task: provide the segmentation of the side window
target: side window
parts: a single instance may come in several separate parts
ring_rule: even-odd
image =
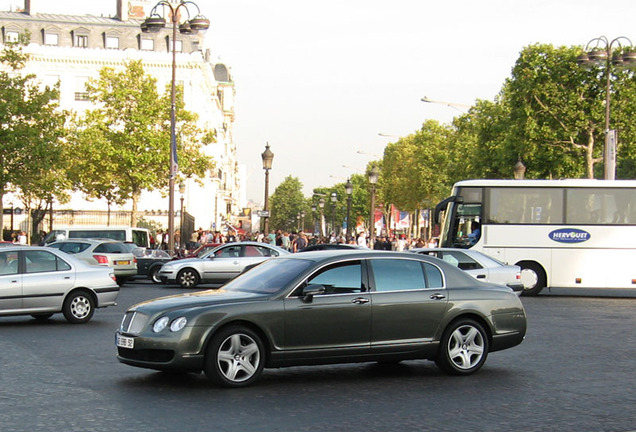
[[[66,253],[73,254],[81,253],[82,252],[87,249],[90,245],[86,243],[71,242],[67,242],[65,243],[61,243],[59,249]]]
[[[412,290],[423,289],[427,287],[421,262],[416,260],[396,259],[371,259],[369,262],[372,268],[376,291],[380,292]]]
[[[482,267],[480,264],[465,254],[460,252],[444,252],[442,259],[447,262],[463,270],[472,270],[481,269]]]
[[[424,263],[424,266],[426,274],[429,289],[430,288],[443,288],[443,279],[442,275],[440,271],[437,267],[433,265],[428,263]]]
[[[248,245],[245,248],[244,257],[258,257],[267,256],[267,249],[254,246]]]
[[[25,251],[26,273],[34,273],[49,272],[61,270],[67,270],[71,268],[67,263],[60,259],[55,255],[49,252],[36,250],[37,251]]]
[[[363,292],[362,281],[362,276],[361,265],[359,261],[351,261],[353,262],[340,263],[336,265],[329,266],[321,270],[308,278],[308,284],[314,284],[323,285],[326,290],[325,294],[335,294],[356,293]]]
[[[240,257],[241,246],[239,245],[232,245],[234,246],[229,246],[221,249],[215,252],[215,257],[220,258],[233,258]]]
[[[13,275],[18,273],[18,265],[19,261],[18,256],[18,252],[0,252],[0,275]]]

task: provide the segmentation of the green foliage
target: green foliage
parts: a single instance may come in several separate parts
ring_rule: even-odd
[[[64,120],[65,113],[58,109],[59,87],[40,86],[34,75],[22,74],[21,70],[28,60],[28,55],[24,54],[20,43],[5,45],[0,56],[0,151],[0,214],[2,210],[2,195],[10,190],[18,193],[27,209],[41,210],[54,198],[63,202],[68,198],[67,191],[69,184],[66,176],[67,160],[66,154]],[[27,39],[23,34],[20,41]]]
[[[297,177],[287,176],[270,197],[270,210],[271,214],[270,221],[270,230],[278,230],[295,231],[298,225],[298,221],[297,217],[299,213],[304,211],[307,216],[311,212],[302,193],[302,184]]]
[[[448,126],[441,125],[437,121],[429,120],[423,124],[421,130],[390,144],[385,148],[379,185],[381,192],[381,198],[387,203],[392,203],[404,211],[412,211],[422,208],[425,204],[438,201],[448,194],[450,186],[449,145],[452,129]]]
[[[167,189],[169,179],[170,135],[170,91],[161,96],[158,92],[155,78],[145,74],[141,61],[131,61],[122,72],[103,67],[98,80],[92,80],[86,85],[90,100],[99,108],[87,111],[84,117],[76,120],[76,128],[71,140],[75,149],[72,177],[76,186],[89,197],[104,198],[111,202],[122,204],[127,199],[133,200],[132,225],[136,223],[137,200],[143,190]],[[176,110],[179,166],[181,174],[187,177],[203,177],[213,166],[213,161],[203,153],[202,146],[214,142],[214,134],[209,131],[200,130],[196,125],[197,116],[184,109],[182,90],[178,87]],[[91,154],[91,158],[85,158],[86,154]]]

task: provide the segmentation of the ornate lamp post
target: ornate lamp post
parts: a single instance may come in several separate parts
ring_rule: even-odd
[[[161,0],[152,9],[149,17],[145,19],[141,26],[142,32],[157,32],[166,27],[165,11],[169,11],[172,24],[172,68],[171,89],[170,132],[171,136],[170,157],[169,192],[168,227],[168,251],[174,252],[174,190],[176,174],[178,170],[176,136],[176,36],[178,27],[180,33],[185,34],[190,34],[207,30],[210,25],[210,21],[202,16],[198,7],[194,2],[181,0],[177,5],[165,0]],[[188,18],[185,22],[179,23],[180,14],[178,12],[182,9],[185,11]],[[197,13],[191,20],[189,6],[196,8]],[[158,13],[160,9],[164,12],[163,16]]]
[[[519,161],[515,164],[513,168],[514,174],[514,179],[519,180],[523,180],[525,176],[526,168],[526,167],[521,160],[520,158]]]
[[[300,214],[301,227],[300,228],[301,232],[304,232],[304,228],[305,218],[306,214],[305,211],[301,211]]]
[[[375,240],[375,196],[376,192],[375,185],[377,184],[379,176],[379,171],[376,165],[371,170],[368,175],[368,180],[371,186],[370,213],[370,238],[371,242],[370,246],[371,248]]]
[[[332,227],[334,235],[334,236],[337,235],[336,222],[336,208],[337,196],[336,192],[331,193],[332,209]]]
[[[324,212],[325,201],[324,198],[320,198],[319,202],[320,214],[320,233],[321,237],[324,237],[325,233],[324,232],[323,226]]]
[[[347,226],[346,233],[347,241],[351,238],[351,223],[350,219],[351,203],[353,187],[349,177],[345,185],[345,191],[347,195],[347,211],[346,220]]]
[[[316,224],[315,215],[317,208],[316,204],[311,206],[312,218],[312,234],[315,234],[316,232]]]
[[[180,200],[180,231],[179,229],[180,235],[180,249],[184,249],[182,245],[185,245],[184,220],[184,196],[186,189],[185,182],[181,181],[179,184]]]
[[[265,151],[261,154],[263,167],[265,171],[265,185],[264,208],[264,233],[266,236],[269,235],[269,209],[268,205],[269,187],[269,171],[272,167],[274,155],[267,141]]]
[[[595,66],[604,68],[606,79],[605,112],[605,127],[604,164],[604,179],[609,180],[615,180],[616,160],[616,131],[610,128],[610,103],[611,75],[612,67],[621,68],[625,67],[630,68],[636,67],[636,51],[633,50],[631,41],[627,37],[620,36],[610,41],[603,35],[588,42],[585,48],[585,53],[577,56],[577,63],[581,66],[590,68]],[[622,48],[621,41],[628,42],[629,52],[622,53]],[[614,52],[615,44],[618,49]]]

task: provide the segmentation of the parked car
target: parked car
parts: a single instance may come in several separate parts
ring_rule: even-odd
[[[224,283],[240,274],[247,267],[277,256],[289,254],[289,252],[281,248],[264,243],[254,242],[224,243],[198,258],[183,259],[170,262],[163,265],[159,272],[161,280],[168,283],[177,283],[183,288],[194,288],[200,283],[209,283],[220,284]]]
[[[134,277],[137,273],[137,265],[135,256],[130,252],[127,251],[123,243],[107,239],[71,239],[54,242],[47,246],[75,256],[76,258],[89,264],[105,266],[113,269],[118,284],[122,285],[128,278]]]
[[[161,283],[161,280],[159,276],[159,271],[164,264],[175,259],[167,251],[159,249],[145,248],[137,247],[134,243],[128,242],[124,242],[124,247],[135,256],[137,263],[137,278],[142,278],[149,279],[155,283]]]
[[[312,245],[308,246],[298,251],[299,252],[305,252],[325,250],[345,250],[360,249],[364,249],[362,246],[343,243],[319,243]]]
[[[88,265],[72,256],[51,248],[24,246],[13,246],[0,249],[0,316],[21,315],[30,315],[40,320],[46,320],[56,313],[62,313],[70,323],[86,323],[92,318],[95,309],[114,305],[119,292],[119,287],[112,269]]]
[[[213,249],[221,245],[221,243],[206,243],[200,245],[190,252],[186,254],[185,258],[195,258],[200,257],[204,255]]]
[[[521,268],[516,265],[509,265],[475,250],[444,248],[417,248],[409,250],[412,252],[437,257],[465,271],[476,279],[488,282],[506,285],[512,288],[521,296],[523,285],[521,281]]]
[[[127,310],[116,336],[119,361],[129,365],[158,370],[204,372],[215,383],[228,387],[247,386],[257,380],[264,368],[300,365],[378,361],[387,362],[415,359],[434,360],[441,369],[449,374],[466,375],[474,373],[482,367],[489,353],[509,348],[522,343],[526,330],[526,316],[520,300],[510,288],[478,281],[459,269],[441,260],[426,255],[368,251],[327,251],[285,255],[266,261],[228,283],[220,290],[211,290],[156,299],[135,305]]]

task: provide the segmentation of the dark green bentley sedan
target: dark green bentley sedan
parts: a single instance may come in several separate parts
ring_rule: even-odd
[[[204,371],[213,382],[226,387],[245,387],[258,379],[264,368],[354,362],[395,362],[411,359],[433,359],[444,372],[457,375],[468,375],[480,369],[489,353],[515,346],[523,341],[526,330],[525,312],[517,295],[508,287],[479,282],[464,272],[434,257],[403,253],[355,250],[314,252],[282,256],[262,263],[218,289],[155,299],[131,307],[126,313],[116,336],[119,361],[132,366],[169,371],[196,372]]]

